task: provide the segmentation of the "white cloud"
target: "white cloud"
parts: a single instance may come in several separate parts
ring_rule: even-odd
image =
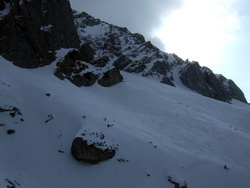
[[[239,27],[239,20],[237,14],[232,8],[233,0],[202,0],[204,1],[196,0],[189,0],[184,3],[182,8],[174,12],[169,16],[163,19],[163,24],[161,28],[155,31],[155,35],[162,39],[167,51],[178,54],[181,57],[199,61],[200,63],[211,67],[218,63],[221,59],[227,45],[231,42],[237,39],[236,31]]]
[[[91,15],[95,17],[116,25],[123,27],[127,27],[131,32],[137,32],[142,34],[147,38],[145,39],[150,39],[152,35],[153,28],[159,28],[161,24],[161,17],[165,17],[171,13],[171,11],[175,10],[181,6],[183,0],[145,0],[141,1],[137,0],[105,0],[105,2],[102,0],[70,0],[71,4],[74,9],[81,11],[85,11]]]

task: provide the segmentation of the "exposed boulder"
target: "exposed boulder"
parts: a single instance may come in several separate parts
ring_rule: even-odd
[[[0,47],[0,54],[4,56],[7,60],[13,61],[15,65],[27,68],[34,68],[50,64],[54,59],[54,51],[60,48],[78,48],[80,43],[76,28],[73,21],[72,12],[69,1],[68,0],[52,1],[47,1],[9,0],[10,4],[10,9],[9,13],[0,19],[0,40],[1,38]],[[0,4],[2,8],[6,0],[0,0]]]
[[[162,83],[175,87],[175,85],[168,77],[164,77],[163,79],[162,77],[161,83]]]
[[[82,161],[88,163],[95,164],[97,163],[111,158],[114,157],[114,156],[116,152],[114,149],[110,149],[108,148],[103,150],[103,149],[98,148],[92,144],[88,145],[88,142],[82,138],[80,137],[76,137],[73,141],[71,148],[71,153],[74,158],[80,161]]]
[[[74,84],[79,87],[84,86],[90,86],[94,84],[98,78],[98,75],[95,74],[91,72],[88,72],[80,75],[76,75],[72,76],[69,80]]]
[[[54,77],[55,76],[61,80],[64,80],[66,78],[64,74],[62,73],[60,69],[57,68],[54,73]]]
[[[110,71],[105,72],[102,78],[98,80],[98,84],[104,87],[109,87],[114,85],[122,81],[123,80],[123,76],[121,75],[119,70],[114,68],[115,69],[108,70]]]
[[[90,62],[93,60],[95,53],[94,51],[88,43],[84,43],[84,45],[83,43],[79,49],[79,55],[78,59],[83,61]]]

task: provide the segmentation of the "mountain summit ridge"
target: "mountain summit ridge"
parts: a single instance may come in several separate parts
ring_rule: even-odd
[[[113,66],[118,69],[131,73],[135,73],[145,77],[153,77],[157,79],[161,82],[173,86],[178,85],[178,80],[181,80],[182,84],[191,89],[205,96],[227,102],[229,102],[233,99],[237,99],[245,103],[248,103],[243,93],[237,85],[231,80],[227,79],[222,75],[216,75],[209,69],[205,67],[201,67],[198,62],[184,61],[176,55],[163,52],[153,45],[150,41],[146,41],[142,35],[137,33],[132,34],[127,28],[124,28],[113,25],[100,20],[93,17],[84,12],[80,13],[74,11],[74,18],[80,39],[82,43],[88,43],[95,52],[95,57],[97,58],[108,57],[109,61],[106,65]]]

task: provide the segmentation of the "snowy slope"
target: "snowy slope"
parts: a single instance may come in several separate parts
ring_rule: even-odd
[[[55,63],[45,67],[32,70],[17,68],[0,56],[0,107],[5,110],[10,109],[14,106],[19,109],[21,113],[16,113],[15,117],[11,117],[8,112],[0,112],[0,187],[51,188],[59,187],[64,188],[75,188],[79,187],[96,188],[103,187],[116,188],[175,187],[168,181],[169,177],[184,186],[186,182],[188,188],[219,188],[223,187],[232,188],[240,187],[245,188],[250,187],[250,106],[237,101],[229,104],[201,96],[191,91],[181,89],[158,83],[158,81],[123,72],[124,82],[109,88],[104,88],[96,84],[91,87],[78,88],[66,80],[62,81],[53,76]],[[75,136],[84,133],[90,136],[92,132],[104,134],[106,143],[117,146],[118,150],[114,158],[96,165],[90,165],[78,162],[71,155],[70,150],[71,144]],[[15,134],[7,134],[7,130],[15,130]],[[97,139],[93,136],[93,140]]]

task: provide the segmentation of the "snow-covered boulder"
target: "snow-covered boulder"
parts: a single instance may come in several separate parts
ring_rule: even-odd
[[[111,158],[114,157],[115,153],[116,153],[115,149],[108,149],[110,148],[102,149],[97,147],[93,144],[88,145],[88,144],[87,140],[82,140],[84,139],[80,137],[76,137],[73,141],[71,149],[71,153],[75,159],[88,163],[95,164],[97,163]]]

